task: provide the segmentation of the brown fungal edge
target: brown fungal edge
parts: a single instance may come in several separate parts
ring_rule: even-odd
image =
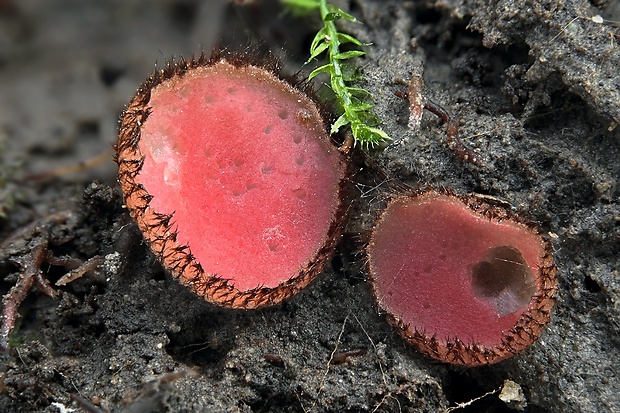
[[[309,284],[322,270],[337,245],[346,220],[348,184],[350,173],[350,164],[346,158],[342,160],[345,167],[344,179],[340,181],[338,192],[339,202],[334,219],[328,230],[326,242],[300,273],[274,288],[262,287],[242,291],[229,284],[227,280],[214,274],[207,274],[192,254],[189,246],[177,242],[177,233],[174,227],[174,214],[164,214],[156,212],[149,207],[152,196],[135,179],[139,174],[145,159],[139,150],[140,130],[150,113],[149,103],[151,90],[166,80],[180,76],[195,68],[212,65],[223,60],[236,67],[253,66],[264,69],[306,96],[315,103],[324,122],[323,127],[328,130],[329,113],[321,106],[309,84],[299,80],[298,76],[283,79],[280,75],[281,65],[273,56],[259,58],[251,52],[237,53],[216,51],[207,57],[204,52],[198,57],[167,62],[163,69],[156,71],[142,84],[121,115],[118,141],[115,147],[115,160],[118,165],[118,181],[124,194],[125,203],[151,249],[175,279],[208,302],[225,307],[251,309],[276,304],[298,292]]]
[[[551,319],[551,313],[557,298],[557,268],[553,260],[551,242],[542,237],[535,224],[524,219],[502,206],[503,202],[490,197],[475,195],[460,195],[449,189],[436,189],[432,188],[393,196],[388,200],[388,205],[399,200],[423,197],[448,196],[457,198],[474,212],[496,222],[500,222],[508,220],[520,226],[542,242],[543,250],[540,259],[540,268],[536,276],[537,291],[530,302],[527,311],[523,313],[514,326],[503,334],[501,344],[491,348],[467,343],[458,338],[450,339],[444,343],[434,336],[430,337],[424,331],[414,328],[392,314],[385,312],[389,322],[398,329],[399,334],[409,343],[428,356],[443,362],[470,367],[496,363],[516,355],[535,342]],[[373,298],[379,303],[379,296],[375,285],[371,260],[367,258],[367,266]],[[378,218],[376,225],[386,217],[387,206]],[[372,235],[366,249],[366,257],[374,241],[374,236]]]

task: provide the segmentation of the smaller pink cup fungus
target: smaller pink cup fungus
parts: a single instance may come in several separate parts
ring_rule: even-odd
[[[468,366],[496,363],[520,352],[537,339],[549,321],[557,290],[556,267],[552,258],[550,244],[539,235],[534,228],[504,208],[474,196],[463,196],[431,190],[415,196],[398,196],[391,200],[374,229],[367,250],[369,271],[373,293],[379,305],[407,341],[428,355],[441,361]]]
[[[231,308],[254,308],[276,303],[305,287],[321,271],[338,241],[346,208],[345,195],[347,164],[343,156],[331,142],[318,107],[305,91],[278,77],[273,62],[258,62],[247,55],[216,55],[168,64],[149,78],[139,89],[122,115],[117,150],[120,183],[128,209],[154,252],[176,279],[207,301]]]

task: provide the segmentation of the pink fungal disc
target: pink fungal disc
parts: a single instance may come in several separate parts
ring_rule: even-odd
[[[507,210],[478,198],[429,191],[417,196],[399,196],[390,202],[375,228],[367,251],[373,292],[378,304],[388,315],[391,322],[398,326],[404,338],[425,353],[442,361],[469,366],[494,363],[516,354],[536,340],[549,320],[556,293],[556,268],[552,259],[550,245],[532,228]]]
[[[244,57],[232,56],[225,58],[201,58],[169,65],[146,81],[132,100],[122,117],[117,150],[120,183],[125,196],[125,202],[152,249],[176,278],[206,300],[232,308],[253,308],[278,302],[302,289],[321,271],[337,242],[344,213],[344,184],[347,170],[344,158],[330,140],[316,105],[303,91],[280,79],[268,69],[246,62]]]

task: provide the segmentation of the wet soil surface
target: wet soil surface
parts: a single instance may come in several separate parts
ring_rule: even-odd
[[[251,41],[285,58],[285,73],[300,71],[318,21],[282,16],[277,1],[236,7],[226,1],[6,1],[0,1],[0,220],[0,292],[7,294],[19,275],[18,261],[43,242],[54,257],[70,256],[83,261],[100,254],[103,265],[57,291],[56,300],[34,288],[19,309],[20,317],[8,351],[0,355],[0,412],[110,411],[115,412],[439,412],[501,388],[507,379],[520,385],[524,398],[506,405],[494,392],[459,410],[494,412],[523,408],[529,412],[620,412],[620,279],[618,272],[620,252],[620,65],[619,33],[620,7],[615,1],[338,1],[366,24],[341,27],[373,45],[359,63],[392,143],[368,152],[373,164],[385,171],[385,177],[357,163],[349,227],[330,266],[304,292],[276,307],[255,311],[229,311],[205,303],[172,280],[151,253],[123,207],[112,158],[118,115],[145,77],[168,58],[220,46],[241,49]],[[531,220],[552,240],[559,272],[559,297],[552,321],[539,341],[520,355],[493,366],[465,369],[434,362],[409,347],[375,309],[360,256],[365,236],[387,195],[402,183],[412,187],[444,187],[495,198]],[[447,109],[459,121],[461,139],[482,161],[477,165],[463,159],[447,146],[443,124],[432,114],[425,113],[419,130],[408,129],[409,103],[400,97],[412,75],[424,77],[424,95]],[[41,268],[52,284],[70,269],[52,260]],[[77,172],[65,169],[93,159]],[[20,230],[8,246],[5,239]]]

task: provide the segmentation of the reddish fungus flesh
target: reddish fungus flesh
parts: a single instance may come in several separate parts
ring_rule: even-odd
[[[509,219],[501,220],[492,218],[494,208],[486,209],[486,213],[476,213],[456,196],[429,192],[417,197],[401,197],[390,203],[376,227],[368,251],[374,293],[380,305],[404,331],[405,335],[430,355],[441,358],[459,343],[464,353],[447,361],[463,364],[477,364],[496,361],[509,355],[505,345],[514,328],[528,318],[530,307],[542,298],[552,300],[553,292],[547,289],[555,282],[547,280],[547,273],[540,275],[541,269],[554,268],[549,261],[547,244],[533,231],[523,224]],[[546,320],[539,320],[531,331],[535,337]],[[432,342],[431,348],[424,347]]]
[[[161,246],[165,265],[184,283],[209,300],[228,306],[254,307],[278,301],[295,292],[315,275],[335,243],[335,224],[342,216],[342,185],[347,169],[341,155],[331,143],[316,105],[303,93],[265,69],[251,65],[236,65],[222,59],[208,64],[196,64],[181,75],[172,75],[156,83],[149,93],[146,121],[139,126],[139,141],[130,154],[119,151],[119,163],[138,155],[142,161],[140,171],[125,192],[126,202],[156,253],[165,233],[175,233],[169,247]],[[171,217],[165,232],[160,228],[151,234],[149,211]],[[132,195],[136,183],[149,195],[148,207],[143,211]],[[179,257],[177,249],[189,246],[186,256]],[[180,258],[185,263],[190,265],[178,266]]]

